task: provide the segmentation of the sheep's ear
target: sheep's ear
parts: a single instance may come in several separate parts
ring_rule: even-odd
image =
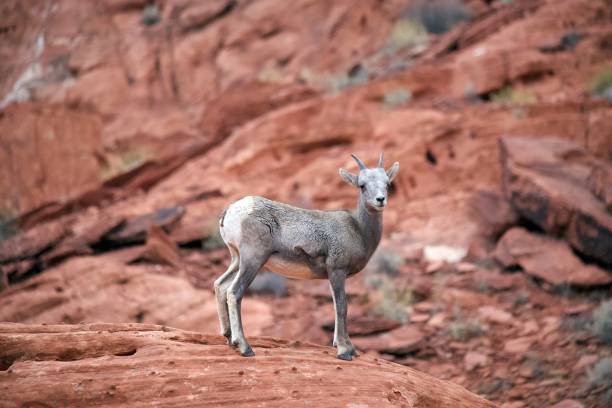
[[[397,174],[399,170],[399,163],[397,162],[395,162],[386,172],[390,182],[394,179]]]
[[[352,186],[357,186],[357,176],[349,172],[344,169],[340,168],[339,173],[343,180],[349,184],[354,185]]]

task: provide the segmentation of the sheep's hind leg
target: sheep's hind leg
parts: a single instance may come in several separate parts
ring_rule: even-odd
[[[238,270],[239,262],[239,255],[237,251],[229,245],[228,247],[231,257],[231,261],[228,268],[214,283],[214,289],[217,303],[217,307],[220,325],[221,334],[226,337],[230,344],[231,331],[227,299],[227,289],[233,280]]]
[[[241,303],[244,293],[251,283],[259,270],[267,259],[267,256],[258,258],[254,256],[249,256],[241,251],[239,271],[232,282],[227,291],[227,301],[229,309],[229,313],[231,330],[231,345],[238,346],[242,356],[253,356],[254,352],[246,340],[243,330],[241,318]]]

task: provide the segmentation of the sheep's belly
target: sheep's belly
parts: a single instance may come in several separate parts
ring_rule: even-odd
[[[283,276],[296,279],[321,279],[326,277],[319,274],[314,271],[308,263],[304,262],[290,260],[274,255],[272,255],[263,267],[263,268]]]

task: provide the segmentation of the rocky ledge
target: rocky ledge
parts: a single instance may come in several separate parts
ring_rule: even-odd
[[[367,356],[361,356],[351,362],[336,359],[332,348],[262,337],[249,339],[257,354],[254,358],[244,358],[228,347],[222,337],[145,324],[31,325],[4,323],[0,325],[0,393],[5,407],[40,406],[176,406],[286,406],[383,407],[388,406],[411,407],[491,407],[495,405],[457,385],[437,379],[407,367]]]

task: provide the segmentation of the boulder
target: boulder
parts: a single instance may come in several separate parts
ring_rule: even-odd
[[[349,316],[347,320],[347,326],[349,334],[357,336],[370,335],[397,329],[401,325],[400,321],[388,319],[378,316],[375,317],[371,316],[362,316],[358,315],[356,316]],[[322,326],[325,330],[332,332],[334,331],[335,324],[335,320],[329,320],[324,322]]]
[[[118,244],[124,244],[128,243],[141,242],[145,240],[147,233],[152,227],[157,227],[168,230],[175,226],[185,213],[185,208],[181,206],[162,208],[151,213],[139,216],[129,220],[116,231],[111,234],[107,237],[108,241]]]
[[[488,359],[486,355],[476,352],[471,351],[465,354],[464,363],[466,370],[471,371],[479,367],[483,367],[488,363]]]
[[[378,335],[365,337],[357,337],[352,339],[354,345],[361,350],[374,350],[383,353],[387,353],[400,355],[404,355],[416,351],[423,346],[424,334],[415,326],[403,326],[398,328]]]
[[[0,393],[7,408],[27,406],[81,406],[117,405],[140,407],[156,405],[190,407],[230,405],[236,407],[275,406],[359,407],[363,406],[392,407],[401,406],[419,408],[432,407],[473,408],[496,407],[492,403],[455,384],[440,380],[405,366],[362,355],[350,362],[337,360],[333,349],[309,344],[300,344],[269,338],[251,338],[256,357],[244,358],[227,346],[225,338],[148,324],[29,325],[4,323],[0,325]]]
[[[603,201],[608,211],[612,213],[612,165],[601,163],[601,164],[594,166],[591,173],[588,178],[588,184],[593,194]]]
[[[147,239],[142,258],[151,262],[175,266],[179,266],[180,262],[180,256],[177,245],[172,240],[164,231],[162,228],[156,225],[152,225],[147,232]]]
[[[565,140],[550,138],[504,137],[500,141],[504,194],[521,216],[529,220],[551,234],[564,237],[573,248],[585,255],[607,264],[612,264],[612,214],[606,208],[606,204],[589,189],[589,177],[593,180],[593,170],[607,165],[593,156],[575,143]],[[600,185],[597,181],[601,177],[596,177],[591,185]]]
[[[34,257],[58,243],[66,235],[67,229],[61,220],[42,224],[25,232],[19,234],[0,242],[0,264]]]
[[[509,313],[504,310],[497,308],[497,307],[485,305],[478,308],[478,312],[480,317],[484,320],[490,322],[500,324],[512,324],[515,318]]]
[[[583,263],[572,251],[566,242],[545,235],[532,233],[523,228],[517,227],[509,230],[501,237],[494,252],[494,256],[504,267],[519,266],[527,273],[554,285],[567,284],[586,287],[612,283],[612,275],[597,266]]]
[[[92,246],[100,242],[104,236],[119,226],[124,222],[124,218],[120,216],[116,216],[97,211],[91,211],[81,214],[81,218],[71,226],[69,234],[49,251],[43,254],[41,258],[46,265],[53,263],[72,255],[84,255],[93,253]]]

